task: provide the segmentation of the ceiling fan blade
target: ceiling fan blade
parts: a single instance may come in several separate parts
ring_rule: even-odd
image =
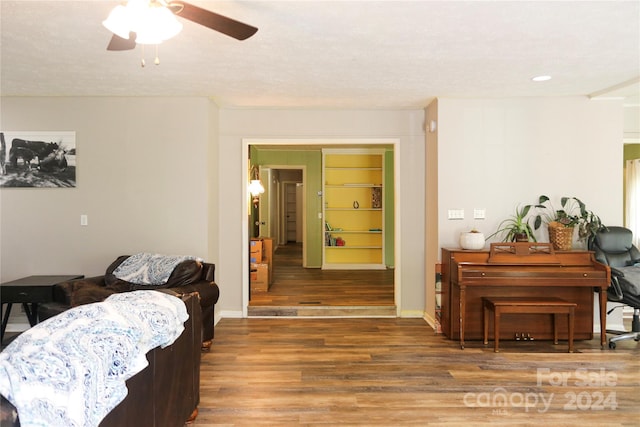
[[[107,50],[112,51],[116,51],[131,50],[136,47],[136,34],[131,31],[129,39],[125,39],[115,34],[114,33],[107,47]]]
[[[170,7],[174,5],[178,7],[175,11],[176,15],[209,28],[239,40],[244,40],[250,37],[258,31],[256,27],[246,24],[188,3],[182,2],[170,3]]]

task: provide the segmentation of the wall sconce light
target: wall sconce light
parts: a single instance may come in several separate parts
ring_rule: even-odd
[[[252,200],[255,207],[257,207],[259,202],[259,196],[265,192],[265,189],[260,180],[257,166],[252,166],[251,171],[251,178],[250,182],[248,186],[248,190],[252,196]]]

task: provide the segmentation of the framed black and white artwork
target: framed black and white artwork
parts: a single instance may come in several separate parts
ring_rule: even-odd
[[[63,188],[76,187],[76,136],[74,131],[50,131],[46,132],[24,131],[0,131],[0,187],[20,187]]]

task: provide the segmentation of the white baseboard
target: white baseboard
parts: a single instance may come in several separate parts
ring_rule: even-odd
[[[26,323],[8,323],[6,328],[6,332],[23,332],[31,328],[30,324]]]
[[[621,331],[619,332],[625,331],[625,327],[623,324],[619,323],[615,323],[615,324],[608,322],[607,325],[607,330],[614,331]],[[600,328],[598,324],[597,327],[598,330],[594,332],[598,333],[600,332]]]
[[[438,333],[438,323],[436,319],[432,316],[425,312],[423,317],[424,319],[431,328]]]
[[[401,318],[423,318],[426,316],[425,315],[424,311],[416,310],[401,310],[400,315]]]
[[[243,318],[243,314],[242,311],[241,311],[224,310],[220,312],[220,318]]]

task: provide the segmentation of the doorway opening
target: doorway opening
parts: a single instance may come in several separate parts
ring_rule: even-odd
[[[281,238],[281,243],[288,244],[302,243],[302,230],[303,226],[302,209],[302,205],[304,184],[301,182],[283,182],[284,189],[283,193],[284,197],[283,202],[284,207],[282,216],[283,230]]]
[[[385,148],[391,152],[389,171],[393,171],[393,188],[399,188],[398,159],[399,141],[392,139],[368,140],[308,140],[294,141],[254,140],[243,140],[243,149],[248,156],[251,152],[251,165],[257,165],[266,190],[260,201],[260,236],[271,238],[273,246],[273,282],[267,292],[252,292],[248,278],[243,287],[245,298],[245,316],[337,316],[348,315],[397,317],[400,309],[395,303],[400,300],[399,272],[400,258],[394,253],[389,259],[389,268],[382,270],[322,270],[324,224],[321,174],[322,148]],[[392,220],[392,249],[399,247],[399,211],[399,195],[396,191],[389,208],[394,212]],[[302,171],[302,180],[292,175]]]
[[[251,222],[255,225],[251,238],[266,237],[271,238],[274,252],[280,247],[289,243],[301,245],[303,255],[299,265],[306,266],[304,254],[306,231],[306,216],[305,212],[306,198],[304,187],[306,172],[306,165],[284,165],[262,164],[258,168],[264,183],[265,191],[258,200],[258,209],[254,209],[254,217]]]

